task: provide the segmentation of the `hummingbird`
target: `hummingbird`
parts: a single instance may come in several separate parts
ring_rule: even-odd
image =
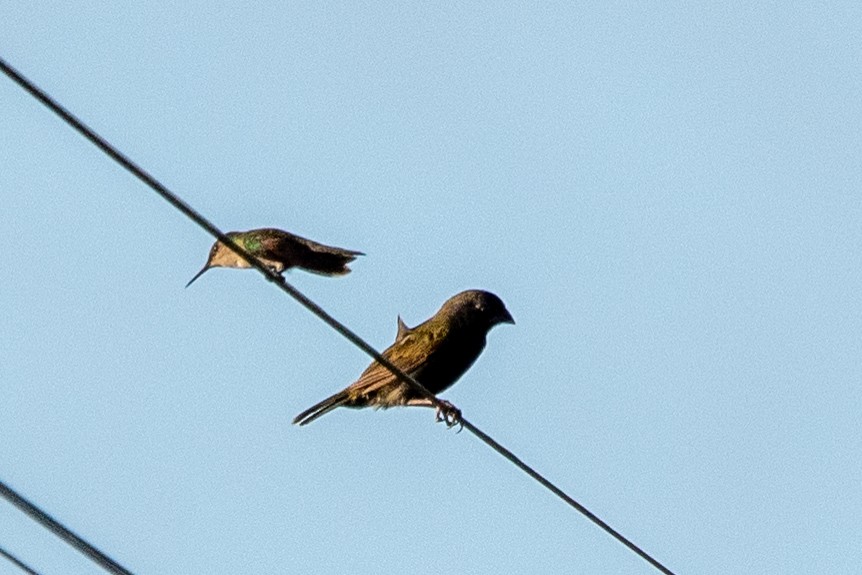
[[[410,329],[399,316],[395,342],[381,354],[398,368],[413,377],[435,396],[455,383],[469,368],[485,348],[487,333],[495,326],[502,323],[514,324],[514,320],[500,298],[492,293],[480,290],[467,290],[448,299],[433,317]],[[334,409],[341,406],[356,408],[366,407],[385,408],[396,406],[423,406],[437,408],[437,421],[445,421],[450,427],[460,421],[460,413],[448,402],[440,400],[436,404],[375,361],[359,377],[353,384],[304,411],[293,420],[294,424],[305,425]]]
[[[271,228],[263,228],[240,232],[229,232],[225,234],[238,245],[257,258],[274,272],[280,274],[285,270],[295,267],[311,272],[328,276],[344,275],[352,271],[346,265],[365,253],[324,245],[279,229]],[[211,248],[206,265],[185,285],[188,287],[205,272],[212,267],[251,268],[250,264],[220,241],[216,241]]]

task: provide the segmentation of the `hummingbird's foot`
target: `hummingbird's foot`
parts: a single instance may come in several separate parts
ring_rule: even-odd
[[[463,429],[462,414],[460,410],[451,403],[445,400],[439,400],[440,404],[436,408],[435,418],[437,422],[444,422],[448,429],[458,425],[459,425],[458,433]]]
[[[278,277],[267,276],[267,279],[275,283],[282,284],[286,281],[282,273],[278,271],[275,267],[269,267],[270,271]]]

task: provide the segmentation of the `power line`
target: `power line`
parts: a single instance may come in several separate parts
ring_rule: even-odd
[[[0,495],[22,511],[86,556],[107,571],[116,575],[133,575],[128,570],[76,534],[15,491],[4,482],[0,480]]]
[[[9,552],[4,549],[0,546],[0,556],[2,556],[12,563],[18,567],[23,571],[29,575],[40,575],[39,573],[20,560]]]
[[[267,280],[275,284],[328,325],[387,369],[398,378],[432,401],[437,408],[446,411],[453,409],[452,405],[438,399],[414,378],[400,370],[364,340],[291,285],[281,276],[271,270],[225,235],[213,224],[82,122],[49,96],[0,58],[0,69],[16,83],[58,115],[77,131],[130,172],[141,180],[172,205],[262,273]],[[460,415],[460,410],[454,409],[457,415],[457,422],[546,488],[661,572],[667,575],[675,575],[668,568],[610,526],[496,441]]]

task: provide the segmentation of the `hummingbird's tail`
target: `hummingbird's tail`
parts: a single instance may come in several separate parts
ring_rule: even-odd
[[[313,252],[307,260],[303,262],[299,265],[308,271],[322,275],[329,276],[337,276],[346,275],[352,271],[347,265],[355,260],[357,256],[366,255],[361,252],[326,246],[324,250],[318,250]]]
[[[293,423],[302,426],[311,422],[332,410],[340,406],[347,404],[349,400],[349,395],[345,389],[305,410],[294,418]]]

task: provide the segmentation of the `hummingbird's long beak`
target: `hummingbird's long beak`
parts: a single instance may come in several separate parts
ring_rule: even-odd
[[[187,288],[204,273],[210,268],[209,264],[206,264],[186,285],[185,287]]]

